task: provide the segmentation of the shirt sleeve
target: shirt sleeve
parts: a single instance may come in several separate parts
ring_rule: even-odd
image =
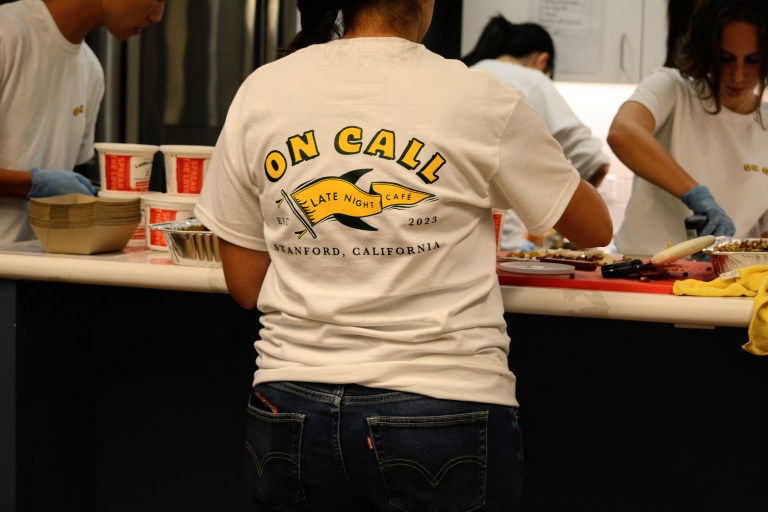
[[[682,85],[682,78],[677,70],[666,68],[659,68],[642,81],[627,101],[638,102],[647,108],[653,116],[655,121],[655,131],[660,130],[674,110],[676,100],[678,96],[678,84]]]
[[[581,180],[579,174],[566,158],[560,145],[549,132],[541,115],[522,97],[513,110],[500,141],[498,171],[491,181],[491,196],[498,208],[508,209],[513,208],[531,233],[539,234],[551,229],[561,216]]]
[[[264,226],[259,191],[256,180],[252,178],[251,169],[245,147],[241,140],[244,129],[241,125],[242,99],[244,95],[240,91],[233,100],[226,120],[213,152],[202,190],[194,211],[196,217],[221,238],[236,245],[255,250],[267,250],[264,234]]]

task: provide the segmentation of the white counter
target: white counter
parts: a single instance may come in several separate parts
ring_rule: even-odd
[[[91,255],[74,255],[45,253],[37,240],[9,245],[0,246],[0,278],[63,282],[185,291],[216,293],[228,293],[221,268],[190,267],[173,264],[168,252],[151,250],[141,247],[126,247],[123,251]]]
[[[222,269],[173,265],[168,253],[129,246],[124,251],[87,256],[44,253],[38,241],[0,246],[0,278],[33,280],[213,293],[227,293]],[[682,327],[710,328],[715,326],[748,327],[752,314],[753,299],[743,297],[735,298],[683,297],[671,295],[519,286],[502,286],[505,311],[512,313],[670,323]]]

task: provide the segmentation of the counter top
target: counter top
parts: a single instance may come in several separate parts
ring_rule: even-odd
[[[129,246],[122,251],[92,255],[72,255],[45,253],[37,240],[0,246],[0,278],[33,280],[213,293],[227,293],[222,268],[192,267],[173,264],[167,252]],[[687,297],[650,293],[547,287],[501,285],[505,311],[514,313],[671,323],[681,327],[694,327],[709,328],[717,326],[748,327],[751,319],[753,300],[745,297],[733,298]]]
[[[217,293],[227,293],[223,272],[221,268],[214,268],[173,265],[169,253],[165,251],[148,250],[143,246],[127,246],[123,251],[89,255],[56,254],[45,252],[37,240],[7,245],[0,245],[0,278],[63,282],[200,292]]]

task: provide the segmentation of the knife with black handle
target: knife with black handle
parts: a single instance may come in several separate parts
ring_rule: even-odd
[[[614,278],[623,277],[640,272],[643,270],[652,268],[653,264],[650,262],[644,262],[638,259],[629,260],[610,264],[602,265],[601,270],[602,276],[606,278]]]

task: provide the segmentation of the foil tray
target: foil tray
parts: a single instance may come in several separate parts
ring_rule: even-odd
[[[718,237],[713,245],[701,251],[709,255],[713,268],[716,274],[722,274],[739,270],[739,269],[755,265],[768,265],[768,238],[742,238]]]
[[[150,224],[149,228],[163,232],[172,262],[179,265],[205,267],[221,267],[221,260],[218,237],[204,226],[198,219],[192,218],[180,221]]]

